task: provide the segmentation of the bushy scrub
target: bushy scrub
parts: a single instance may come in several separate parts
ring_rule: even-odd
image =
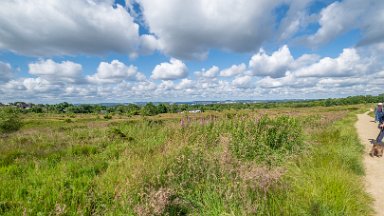
[[[4,108],[0,109],[0,133],[4,133],[11,132],[19,130],[22,124],[20,119],[18,111],[16,109],[10,108],[6,107],[8,108]]]
[[[284,155],[288,155],[302,146],[302,128],[297,119],[287,116],[282,116],[275,118],[271,118],[264,116],[254,121],[241,121],[235,122],[234,129],[231,131],[233,142],[231,146],[231,150],[238,159],[245,160],[256,160],[260,162],[269,161],[272,159],[283,159]]]
[[[112,115],[108,114],[105,114],[104,116],[104,120],[105,119],[109,120],[112,119]]]

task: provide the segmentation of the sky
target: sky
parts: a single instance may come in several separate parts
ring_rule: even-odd
[[[36,103],[58,103],[66,101],[72,103],[121,103],[153,101],[158,102],[228,100],[313,99],[384,93],[384,1],[380,0],[225,0],[65,0],[0,0],[0,103],[22,101]]]

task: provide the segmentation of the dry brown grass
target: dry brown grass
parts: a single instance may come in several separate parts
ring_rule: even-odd
[[[286,172],[285,168],[280,167],[274,168],[270,168],[256,164],[249,163],[251,164],[242,164],[239,170],[239,175],[242,180],[246,183],[246,185],[252,189],[261,191],[265,193],[266,193],[273,187],[278,184],[281,178]]]
[[[172,194],[172,190],[168,188],[161,188],[157,190],[151,190],[147,193],[142,193],[141,195],[142,199],[144,202],[143,203],[136,206],[135,209],[136,214],[142,216],[158,215],[162,215],[164,212],[167,206],[172,202],[171,198]]]

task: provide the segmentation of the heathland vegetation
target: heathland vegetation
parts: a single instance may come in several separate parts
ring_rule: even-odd
[[[363,104],[326,107],[325,101],[312,101],[313,107],[302,107],[285,104],[275,104],[278,108],[259,108],[259,104],[222,105],[221,111],[211,110],[210,105],[201,113],[150,113],[149,117],[140,106],[138,113],[118,112],[116,107],[106,113],[92,112],[84,114],[68,110],[80,107],[66,104],[63,112],[50,111],[34,112],[22,110],[18,112],[8,107],[1,110],[0,127],[6,129],[1,131],[0,148],[0,215],[211,215],[369,215],[371,202],[363,187],[362,147],[353,128],[355,113],[365,111],[368,106]],[[63,104],[46,106],[60,110]],[[171,105],[163,105],[168,111]],[[151,109],[160,109],[152,104]],[[199,108],[190,106],[186,110]],[[122,106],[127,109],[134,105]],[[322,102],[322,106],[313,106]],[[366,103],[376,101],[362,101]]]

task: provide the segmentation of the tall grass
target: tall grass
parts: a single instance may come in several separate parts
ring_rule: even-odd
[[[363,147],[360,142],[353,126],[356,118],[353,112],[346,117],[315,133],[311,137],[312,149],[303,158],[288,166],[289,171],[285,177],[285,181],[289,182],[291,186],[290,190],[286,191],[289,199],[286,205],[287,211],[295,215],[303,214],[318,215],[372,215],[372,210],[370,207],[372,203],[371,198],[364,192],[363,181],[364,170],[362,160]]]
[[[229,111],[225,115],[207,114],[193,117],[183,116],[184,120],[155,117],[127,120],[101,119],[71,116],[71,122],[54,118],[43,120],[27,120],[23,129],[0,141],[0,215],[46,215],[50,214],[65,215],[232,215],[368,215],[370,201],[363,189],[361,179],[363,172],[361,161],[362,148],[353,129],[353,115],[333,123],[345,116],[339,109],[333,108],[314,114],[306,110],[284,110],[285,115],[278,112],[261,114],[249,111],[237,113]]]
[[[11,108],[5,107],[7,108],[0,108],[0,135],[3,133],[7,133],[19,130],[21,126],[21,122],[20,118],[18,114],[18,110]]]

